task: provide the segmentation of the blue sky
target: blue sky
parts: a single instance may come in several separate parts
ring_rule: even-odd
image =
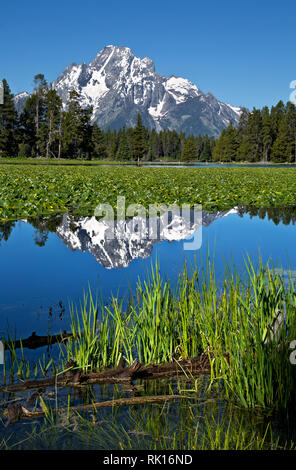
[[[275,105],[281,98],[285,103],[289,98],[291,81],[296,79],[295,53],[296,37],[296,1],[270,1],[262,0],[243,2],[234,1],[164,0],[137,1],[63,0],[53,0],[45,3],[34,0],[11,1],[1,5],[0,28],[0,42],[1,58],[0,77],[7,79],[13,93],[32,90],[33,76],[43,72],[49,82],[53,80],[72,62],[89,62],[106,44],[129,46],[138,57],[149,56],[155,63],[156,71],[167,76],[172,75],[182,76],[192,81],[204,92],[210,91],[219,99],[236,106],[243,105],[249,108]]]

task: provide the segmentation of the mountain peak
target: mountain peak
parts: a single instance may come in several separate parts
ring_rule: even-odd
[[[89,64],[81,64],[71,63],[51,85],[58,93],[66,106],[70,91],[74,89],[80,93],[82,106],[93,108],[92,121],[97,123],[102,129],[118,129],[122,127],[134,127],[139,113],[142,117],[143,124],[149,128],[158,130],[169,129],[187,134],[219,136],[220,132],[231,122],[236,125],[239,119],[241,109],[219,101],[210,93],[204,94],[197,86],[187,79],[173,75],[166,77],[155,72],[154,62],[148,57],[141,58],[134,55],[130,48],[123,46],[108,45],[103,48]]]

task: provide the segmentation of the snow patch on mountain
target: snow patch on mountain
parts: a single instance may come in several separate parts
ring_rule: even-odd
[[[199,89],[192,83],[189,80],[178,77],[171,76],[164,84],[165,90],[173,96],[177,104],[185,102],[189,98],[196,97],[200,95]]]

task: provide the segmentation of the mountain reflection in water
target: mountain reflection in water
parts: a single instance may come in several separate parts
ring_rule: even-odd
[[[194,248],[200,248],[202,239],[201,230],[203,225],[207,227],[215,220],[237,212],[237,208],[227,211],[211,213],[203,211],[201,221],[201,213],[191,211],[181,215],[177,213],[167,212],[160,216],[153,219],[145,219],[138,217],[128,220],[110,222],[94,217],[79,217],[69,214],[41,218],[23,221],[31,224],[35,229],[35,244],[43,247],[47,243],[49,232],[55,233],[62,242],[72,251],[90,252],[97,262],[107,269],[127,267],[134,259],[150,257],[154,245],[163,241],[169,242],[187,240],[188,246],[184,249],[191,249],[190,240],[193,236],[199,239],[199,245]],[[0,228],[0,239],[7,241],[15,224],[9,222]]]
[[[109,238],[104,222],[92,217],[80,217],[69,214],[0,223],[0,283],[1,287],[0,304],[0,332],[5,331],[8,323],[12,328],[16,327],[20,336],[28,336],[34,331],[41,335],[49,331],[53,334],[69,327],[68,304],[73,302],[78,306],[83,294],[91,288],[93,293],[108,303],[114,294],[123,298],[133,292],[139,278],[144,282],[156,261],[163,279],[169,279],[172,286],[176,285],[180,271],[186,262],[188,266],[196,263],[201,267],[207,263],[208,255],[215,260],[215,275],[218,283],[224,279],[226,265],[234,264],[243,271],[246,253],[256,264],[259,254],[264,263],[271,261],[275,268],[296,270],[295,217],[295,208],[271,209],[238,208],[212,213],[202,211],[202,227],[199,219],[183,220],[179,217],[163,219],[164,223],[157,227],[158,233],[152,238],[137,237],[137,231],[129,232],[130,225],[115,225],[114,238]],[[190,243],[195,232],[202,232],[202,245],[200,249],[186,251],[183,244]]]
[[[183,217],[177,214],[167,213],[159,217],[149,225],[149,221],[140,217],[135,217],[131,220],[110,223],[95,217],[80,217],[68,214],[36,218],[22,221],[31,224],[35,229],[35,244],[39,246],[45,246],[50,232],[55,233],[64,244],[72,251],[90,252],[98,262],[106,269],[127,267],[135,258],[146,258],[150,256],[154,245],[163,241],[177,241],[189,239],[200,230],[202,226],[207,227],[216,220],[232,214],[236,214],[241,217],[247,213],[251,217],[272,220],[276,226],[281,222],[286,225],[295,224],[296,218],[296,208],[268,208],[239,207],[226,211],[212,212],[202,211],[202,221],[194,214],[187,214]],[[0,241],[8,241],[16,222],[10,222],[0,223]]]

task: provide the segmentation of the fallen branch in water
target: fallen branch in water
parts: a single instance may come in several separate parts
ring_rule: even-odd
[[[131,366],[126,367],[123,358],[116,369],[109,369],[96,373],[85,373],[76,366],[74,362],[68,363],[66,366],[67,371],[55,377],[31,381],[26,381],[22,383],[7,385],[0,388],[0,392],[15,392],[38,388],[44,388],[52,386],[81,386],[91,384],[107,384],[122,383],[138,379],[153,380],[171,377],[178,375],[186,375],[193,376],[208,373],[210,372],[210,365],[208,353],[204,352],[199,358],[195,358],[156,365],[153,363],[147,366],[142,365],[138,360],[134,361]]]
[[[32,332],[31,336],[22,340],[21,339],[10,342],[11,341],[5,341],[5,346],[7,349],[14,348],[12,349],[26,348],[31,349],[35,349],[46,346],[49,346],[56,343],[61,342],[73,337],[73,333],[68,333],[64,330],[61,334],[42,336],[36,335],[36,332]]]
[[[13,405],[4,411],[4,415],[8,418],[8,424],[14,423],[22,419],[30,419],[44,417],[48,413],[67,413],[74,411],[86,410],[110,407],[117,407],[137,405],[143,405],[155,403],[161,403],[178,399],[187,398],[187,396],[179,395],[158,395],[153,396],[141,396],[129,398],[125,398],[117,399],[94,403],[86,405],[82,405],[66,408],[47,410],[45,409],[41,411],[30,411],[28,410],[20,404]]]

